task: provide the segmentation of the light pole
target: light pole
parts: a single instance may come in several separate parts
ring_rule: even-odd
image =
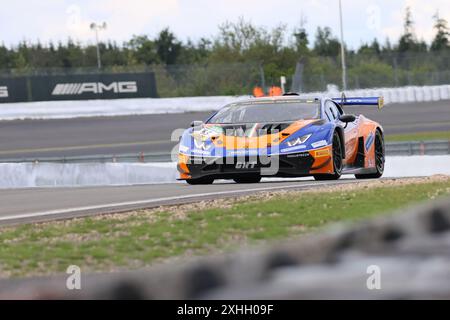
[[[107,26],[106,22],[103,22],[103,24],[99,25],[95,23],[91,23],[90,28],[95,31],[96,38],[96,42],[97,58],[98,69],[101,69],[102,67],[100,52],[99,41],[99,37],[98,32],[101,30],[105,30]]]
[[[344,41],[343,26],[343,22],[342,7],[341,0],[339,0],[340,21],[340,26],[341,46],[341,54],[342,74],[342,82],[343,90],[347,90],[347,78],[346,74],[347,72],[346,68],[345,49]]]

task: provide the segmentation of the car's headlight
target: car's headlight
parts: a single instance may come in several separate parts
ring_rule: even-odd
[[[308,134],[293,140],[287,142],[287,145],[290,147],[296,146],[304,143],[310,138],[312,134]]]

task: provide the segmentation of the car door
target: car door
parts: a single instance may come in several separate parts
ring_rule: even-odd
[[[351,160],[355,156],[357,151],[358,140],[357,119],[355,122],[347,123],[347,124],[340,121],[339,118],[342,114],[341,112],[331,100],[326,103],[326,113],[340,126],[344,129],[344,136],[345,142],[344,140],[346,155],[346,161]]]

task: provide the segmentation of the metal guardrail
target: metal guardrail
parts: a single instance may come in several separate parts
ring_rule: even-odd
[[[30,163],[34,162],[57,163],[90,163],[94,162],[105,163],[135,163],[139,162],[143,163],[160,162],[172,162],[170,153],[140,153],[138,154],[101,155],[78,156],[58,157],[15,158],[13,159],[0,159],[0,163]],[[431,141],[417,141],[395,142],[390,142],[386,143],[386,156],[401,156],[424,155],[445,155],[450,154],[450,140],[435,140]]]
[[[424,155],[443,155],[450,154],[450,140],[434,140],[430,141],[418,141],[396,142],[392,142],[386,143],[386,155],[391,156],[401,156]]]
[[[46,157],[24,158],[0,159],[0,163],[72,163],[91,163],[95,162],[102,163],[135,163],[139,162],[143,163],[156,162],[171,162],[171,155],[167,153],[140,153],[138,154],[130,154],[108,155],[98,155],[78,156],[56,157]]]

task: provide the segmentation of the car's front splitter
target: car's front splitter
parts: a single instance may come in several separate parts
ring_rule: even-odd
[[[244,175],[256,175],[282,177],[297,177],[308,176],[316,174],[329,174],[333,173],[333,166],[331,146],[327,146],[322,148],[295,153],[256,157],[249,157],[249,156],[218,158],[210,157],[192,157],[185,155],[180,155],[179,159],[178,168],[180,175],[180,180],[195,179],[210,176],[220,179],[231,179],[234,177]]]

